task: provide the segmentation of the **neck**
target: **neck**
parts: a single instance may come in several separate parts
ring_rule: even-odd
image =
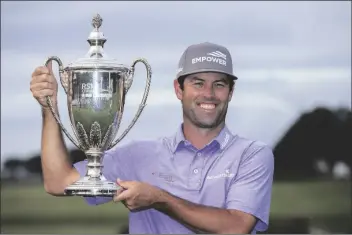
[[[187,120],[185,120],[183,124],[183,132],[185,137],[192,145],[198,149],[201,149],[217,136],[218,136],[222,129],[224,128],[225,124],[224,122],[213,128],[201,128],[196,126]]]

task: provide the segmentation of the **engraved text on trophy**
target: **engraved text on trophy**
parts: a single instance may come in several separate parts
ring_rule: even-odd
[[[121,77],[117,71],[87,70],[72,71],[72,113],[73,123],[76,128],[78,136],[86,149],[95,148],[103,150],[110,144],[112,135],[110,134],[116,131],[118,120],[118,118],[123,107],[121,107],[123,94],[123,77]]]

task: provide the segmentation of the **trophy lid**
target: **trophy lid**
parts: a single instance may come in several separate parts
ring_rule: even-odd
[[[87,40],[90,46],[89,50],[85,56],[68,65],[68,67],[74,69],[85,68],[89,69],[98,68],[112,69],[119,68],[125,68],[127,67],[121,64],[116,60],[111,58],[104,52],[104,45],[107,40],[103,33],[98,29],[101,27],[103,20],[99,14],[96,14],[93,18],[91,23],[93,27],[93,31],[90,34]]]

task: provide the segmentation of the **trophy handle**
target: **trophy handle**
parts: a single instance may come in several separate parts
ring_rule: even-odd
[[[47,66],[50,61],[55,61],[58,63],[59,67],[59,72],[61,84],[64,88],[66,95],[68,91],[68,77],[64,70],[63,64],[60,59],[59,57],[53,56],[51,57],[49,57],[45,62],[45,66]],[[76,147],[80,149],[80,147],[79,143],[71,137],[71,136],[63,125],[59,117],[54,110],[51,99],[48,95],[46,98],[46,100],[51,112],[59,125],[65,134]]]
[[[144,64],[146,68],[147,73],[147,77],[146,84],[142,100],[136,113],[135,116],[130,124],[117,140],[115,140],[111,145],[110,143],[109,148],[112,148],[124,138],[134,125],[140,116],[143,110],[146,105],[146,101],[149,93],[150,88],[152,71],[150,66],[146,59],[142,58],[138,58],[133,61],[131,68],[130,76],[125,80],[124,85],[124,94],[125,96],[131,86],[133,81],[135,69],[136,64],[140,62]]]

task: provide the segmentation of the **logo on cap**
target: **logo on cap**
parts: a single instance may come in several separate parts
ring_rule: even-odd
[[[226,55],[223,53],[217,50],[218,51],[211,52],[206,54],[206,56],[202,56],[193,58],[192,60],[192,64],[200,63],[205,62],[210,62],[217,63],[221,65],[226,66]]]
[[[211,55],[211,56],[223,58],[225,61],[226,59],[226,55],[219,51],[214,51],[216,52],[207,53],[207,55]]]

